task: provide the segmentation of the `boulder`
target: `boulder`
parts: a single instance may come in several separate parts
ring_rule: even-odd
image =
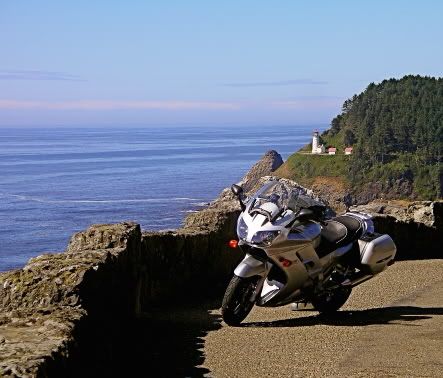
[[[260,185],[259,181],[262,177],[270,175],[283,164],[283,160],[280,154],[274,150],[270,150],[264,154],[262,158],[257,163],[256,162],[246,174],[237,184],[241,186],[245,193],[253,193]],[[219,197],[210,203],[207,209],[201,210],[204,212],[209,209],[216,209],[224,211],[238,211],[240,208],[237,200],[233,194],[229,186],[220,193]],[[190,226],[196,223],[202,223],[201,220],[197,222],[195,218],[201,219],[202,214],[196,213],[191,213],[185,220],[185,227]],[[214,216],[207,212],[208,217]]]
[[[442,258],[443,256],[441,245],[443,244],[443,201],[427,201],[407,203],[397,202],[374,202],[364,205],[355,206],[350,209],[353,211],[358,211],[367,213],[373,217],[376,232],[389,234],[393,239],[397,247],[397,254],[396,259],[419,259]]]
[[[239,183],[240,186],[242,186],[245,192],[249,192],[253,190],[259,180],[263,177],[268,176],[277,169],[283,164],[283,160],[280,154],[274,150],[270,150],[255,164],[252,167]]]
[[[437,229],[443,225],[443,201],[418,201],[410,203],[386,202],[375,201],[364,205],[360,205],[351,207],[351,211],[360,211],[368,213],[375,217],[390,217],[395,218],[397,222],[408,223],[417,223],[415,224]]]

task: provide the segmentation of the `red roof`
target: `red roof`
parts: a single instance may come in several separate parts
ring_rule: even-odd
[[[336,148],[334,147],[330,147],[328,150],[328,152],[335,152],[336,150]]]
[[[346,147],[345,150],[345,152],[352,152],[353,148],[354,147]]]

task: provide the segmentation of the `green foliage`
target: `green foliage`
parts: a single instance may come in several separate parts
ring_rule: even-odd
[[[336,147],[337,149],[337,154],[343,154],[345,145],[343,139],[342,132],[339,132],[339,133],[331,135],[322,135],[321,138],[321,144],[322,142],[325,146],[327,150],[328,147]]]
[[[397,179],[404,179],[413,182],[414,192],[419,198],[432,199],[442,196],[441,171],[443,144],[443,79],[408,75],[399,80],[393,79],[385,80],[379,84],[371,83],[365,91],[344,102],[341,114],[334,118],[331,123],[331,128],[322,135],[324,141],[339,148],[353,144],[354,150],[347,175],[354,188],[369,180],[390,182]]]
[[[337,155],[333,156],[310,155],[311,145],[306,145],[300,152],[290,156],[284,166],[285,174],[306,185],[310,184],[316,176],[338,177],[351,186],[356,194],[363,190],[368,183],[380,183],[379,187],[384,193],[397,198],[435,199],[442,197],[443,191],[443,79],[408,75],[399,80],[393,79],[385,80],[379,84],[371,83],[365,91],[345,101],[342,108],[342,112],[331,121],[331,128],[321,135],[321,141],[326,147],[333,146],[337,148]],[[353,146],[353,155],[348,156],[344,155],[344,147]]]
[[[311,184],[313,178],[318,176],[333,177],[346,177],[350,156],[342,155],[316,155],[295,153],[289,157],[285,163],[291,174],[292,178],[301,183],[307,185]]]
[[[345,146],[350,146],[354,145],[355,142],[356,144],[356,138],[354,132],[350,129],[346,129],[344,132],[344,137],[343,139]]]

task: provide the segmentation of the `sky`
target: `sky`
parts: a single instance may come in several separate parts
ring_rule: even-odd
[[[327,124],[340,110],[344,100],[364,90],[369,83],[414,74],[443,77],[443,2],[426,0],[417,1],[397,0],[346,1],[342,0],[206,1],[189,0],[91,1],[0,0],[0,127],[37,126],[236,125],[296,125]]]

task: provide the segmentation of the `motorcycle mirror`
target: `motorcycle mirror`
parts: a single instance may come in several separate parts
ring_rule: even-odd
[[[243,201],[244,197],[245,197],[243,193],[243,189],[241,186],[234,184],[231,187],[231,189],[234,194],[238,199],[240,204],[241,210],[244,211],[246,207]]]
[[[234,184],[231,186],[231,190],[235,196],[240,197],[243,192],[243,188],[241,186]]]

